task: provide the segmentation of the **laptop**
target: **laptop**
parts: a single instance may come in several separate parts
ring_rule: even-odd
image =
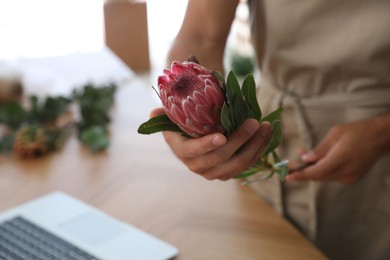
[[[121,222],[109,216],[101,211],[74,198],[62,192],[54,192],[11,209],[0,213],[0,259],[48,259],[52,260],[63,259],[69,260],[74,259],[131,260],[166,260],[175,257],[178,253],[178,249],[154,236],[126,223]]]

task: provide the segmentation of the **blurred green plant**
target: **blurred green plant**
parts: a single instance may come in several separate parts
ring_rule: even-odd
[[[111,121],[109,112],[114,102],[114,96],[117,86],[112,83],[98,88],[92,84],[86,84],[82,90],[73,90],[73,98],[78,102],[80,111],[81,119],[77,124],[78,135],[79,139],[83,144],[87,145],[91,152],[96,152],[105,149],[109,146],[109,138],[108,125]]]
[[[245,56],[237,53],[233,53],[231,57],[231,69],[235,74],[236,76],[241,77],[245,77],[248,75],[253,73],[255,67],[254,58],[250,56]]]
[[[79,140],[88,147],[91,152],[96,152],[107,148],[109,144],[108,127],[110,120],[109,112],[114,102],[114,95],[116,91],[116,85],[112,83],[103,85],[96,85],[89,83],[79,88],[75,88],[70,97],[66,97],[62,96],[54,97],[49,96],[41,99],[34,95],[29,96],[27,104],[25,105],[17,101],[12,101],[0,104],[0,153],[19,152],[23,155],[27,154],[36,155],[33,150],[35,146],[33,144],[38,141],[44,140],[45,149],[40,149],[46,152],[61,148],[74,128],[77,128]],[[77,122],[72,121],[65,125],[59,126],[56,124],[58,119],[68,111],[69,107],[73,103],[78,103],[81,120]],[[40,140],[36,140],[35,134],[26,136],[26,133],[35,132],[35,129],[41,129]]]

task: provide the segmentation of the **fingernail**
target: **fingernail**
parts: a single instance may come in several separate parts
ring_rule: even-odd
[[[247,131],[247,132],[251,134],[255,132],[259,129],[260,125],[258,121],[254,120],[250,120],[246,122],[245,128]]]
[[[224,144],[225,144],[226,140],[226,139],[221,136],[217,135],[218,136],[215,136],[211,139],[213,140],[211,140],[215,147],[218,147]]]
[[[302,160],[305,161],[313,161],[317,159],[317,155],[312,151],[311,151],[307,153],[304,153],[301,157]]]

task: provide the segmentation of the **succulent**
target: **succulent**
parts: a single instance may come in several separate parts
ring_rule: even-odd
[[[14,152],[18,155],[25,157],[34,157],[42,155],[47,151],[47,136],[45,131],[42,127],[34,126],[28,125],[30,126],[23,126],[15,133],[15,137],[13,147]]]

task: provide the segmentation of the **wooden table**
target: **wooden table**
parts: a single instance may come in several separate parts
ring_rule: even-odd
[[[160,134],[146,136],[137,134],[136,130],[139,124],[147,119],[150,109],[159,105],[154,92],[142,81],[133,75],[126,84],[122,84],[117,93],[115,106],[112,112],[113,120],[111,127],[111,145],[105,153],[93,154],[80,145],[76,138],[71,137],[62,150],[37,159],[26,160],[12,156],[0,156],[0,207],[1,211],[53,191],[63,191],[104,211],[113,216],[148,232],[178,247],[179,255],[176,259],[232,260],[261,259],[326,259],[321,253],[249,188],[236,181],[208,181],[190,172],[174,157]]]

